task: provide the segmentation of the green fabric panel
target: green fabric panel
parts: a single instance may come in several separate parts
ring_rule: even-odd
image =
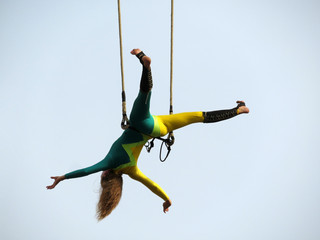
[[[129,129],[125,130],[123,133],[113,144],[105,158],[101,161],[89,167],[74,171],[66,174],[65,177],[68,178],[73,178],[82,177],[99,171],[103,171],[109,169],[117,169],[129,166],[135,166],[137,162],[137,159],[134,159],[131,149],[135,146],[140,146],[146,142],[148,138],[147,136],[143,136],[140,132],[146,133],[146,134],[154,136],[156,135],[159,136],[160,131],[159,124],[155,124],[154,118],[149,112],[151,92],[145,93],[140,91],[134,103],[130,117],[130,122],[131,126],[138,130],[139,132]]]

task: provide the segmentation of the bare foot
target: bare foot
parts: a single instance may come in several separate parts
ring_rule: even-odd
[[[136,55],[141,52],[141,50],[137,48],[138,49],[134,49],[130,52],[132,55]]]
[[[144,67],[145,67],[150,70],[151,60],[151,58],[147,56],[143,56],[141,60],[142,60]],[[130,52],[132,55],[136,55],[140,53],[142,51],[139,49],[134,49]]]
[[[238,108],[238,114],[240,114],[247,113],[245,114],[249,113],[249,108],[245,106],[242,106]],[[243,101],[237,101],[238,104],[243,103],[245,102]]]

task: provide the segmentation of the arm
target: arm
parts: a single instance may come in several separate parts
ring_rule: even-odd
[[[48,186],[47,185],[47,189],[52,189],[60,182],[66,179],[75,178],[86,176],[90,174],[95,173],[99,171],[106,170],[106,165],[103,160],[98,163],[90,167],[86,168],[85,168],[71,172],[62,176],[51,177],[51,179],[54,179],[54,183],[52,185]]]
[[[107,156],[106,158],[99,162],[89,167],[81,169],[74,171],[71,172],[66,174],[65,177],[66,179],[77,178],[89,175],[97,172],[102,171],[109,169],[110,169],[110,167],[108,163]],[[110,160],[109,157],[108,159]]]
[[[171,205],[171,202],[168,196],[160,186],[147,177],[140,171],[138,167],[134,167],[128,174],[131,178],[140,182],[146,186],[148,188],[154,193],[165,201],[163,204],[163,209],[164,213],[168,212]]]

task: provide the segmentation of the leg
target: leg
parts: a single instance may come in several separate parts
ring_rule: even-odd
[[[245,105],[245,103],[241,101],[237,101],[238,106],[232,109],[227,110],[223,110],[208,112],[193,112],[183,113],[168,115],[157,116],[155,117],[159,125],[160,131],[160,135],[163,136],[172,131],[188,125],[193,123],[202,122],[206,123],[222,121],[243,113],[249,113],[249,109]]]
[[[153,84],[150,63],[151,65],[151,58],[147,56],[139,49],[133,49],[130,54],[136,55],[139,59],[141,63],[143,66],[142,74],[140,84],[140,90],[138,96],[135,101],[130,115],[130,124],[135,127],[140,128],[138,129],[142,131],[141,126],[142,121],[148,121],[148,119],[152,119],[152,117],[149,111],[150,105],[151,91]]]
[[[180,113],[176,114],[168,115],[155,116],[156,119],[159,125],[160,131],[160,136],[163,136],[172,131],[188,125],[193,123],[202,122],[204,121],[203,113],[201,112],[189,112],[187,113]]]
[[[151,65],[151,58],[147,56],[139,49],[135,49],[131,51],[131,53],[136,55],[136,56],[140,61],[140,62],[143,66],[142,76],[141,79],[140,86],[140,90],[147,93],[150,92],[153,86],[153,84],[151,70],[150,63]]]
[[[225,110],[221,110],[209,112],[203,112],[204,119],[204,123],[209,123],[216,122],[229,119],[243,113],[249,113],[249,109],[246,107],[244,102],[242,101],[237,101],[238,104],[236,108]]]

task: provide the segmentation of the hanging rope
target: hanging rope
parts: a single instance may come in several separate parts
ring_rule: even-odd
[[[159,157],[161,162],[164,162],[168,157],[171,151],[171,147],[174,143],[175,139],[173,132],[169,132],[167,139],[164,139],[160,137],[153,138],[150,142],[147,142],[145,146],[149,153],[154,146],[154,140],[157,139],[161,140],[162,142],[160,149]],[[173,114],[173,86],[173,30],[174,26],[173,22],[174,18],[174,0],[171,0],[171,32],[170,53],[170,104],[169,111],[170,115]],[[163,159],[162,154],[162,150],[164,145],[165,145],[167,149],[167,153],[165,157]]]
[[[169,111],[171,115],[173,112],[173,103],[172,99],[173,91],[173,57],[173,32],[174,10],[174,0],[171,0],[171,34],[170,51],[170,109]]]
[[[122,38],[121,17],[121,13],[120,0],[118,0],[118,18],[119,32],[120,54],[121,69],[122,89],[122,113],[123,117],[121,123],[121,128],[125,130],[125,129],[129,128],[129,121],[126,112],[126,99],[124,81],[123,58]],[[170,55],[170,104],[169,111],[170,115],[173,114],[173,103],[172,99],[173,91],[173,29],[174,23],[173,25],[174,15],[174,0],[171,0],[171,32]],[[175,139],[172,131],[168,135],[167,139],[157,138],[158,139],[162,140],[162,144],[160,150],[160,156],[159,154],[160,161],[164,162],[167,158],[171,150],[171,147],[174,143]],[[163,160],[162,158],[162,148],[164,144],[167,148],[167,152],[166,156]],[[148,151],[149,153],[154,144],[153,143],[154,139],[146,146]]]
[[[121,128],[124,130],[128,128],[129,126],[129,121],[126,112],[126,98],[125,91],[124,78],[123,61],[123,57],[122,40],[122,36],[121,19],[121,15],[120,0],[118,0],[118,17],[119,33],[120,51],[121,72],[122,86],[122,113],[123,117],[121,123]]]
[[[171,34],[170,53],[170,106],[169,111],[170,115],[173,114],[173,73],[173,39],[174,21],[174,0],[171,0]],[[170,152],[170,146],[173,145],[175,140],[173,132],[170,132],[168,136],[168,140],[166,144],[167,146],[168,152]]]

